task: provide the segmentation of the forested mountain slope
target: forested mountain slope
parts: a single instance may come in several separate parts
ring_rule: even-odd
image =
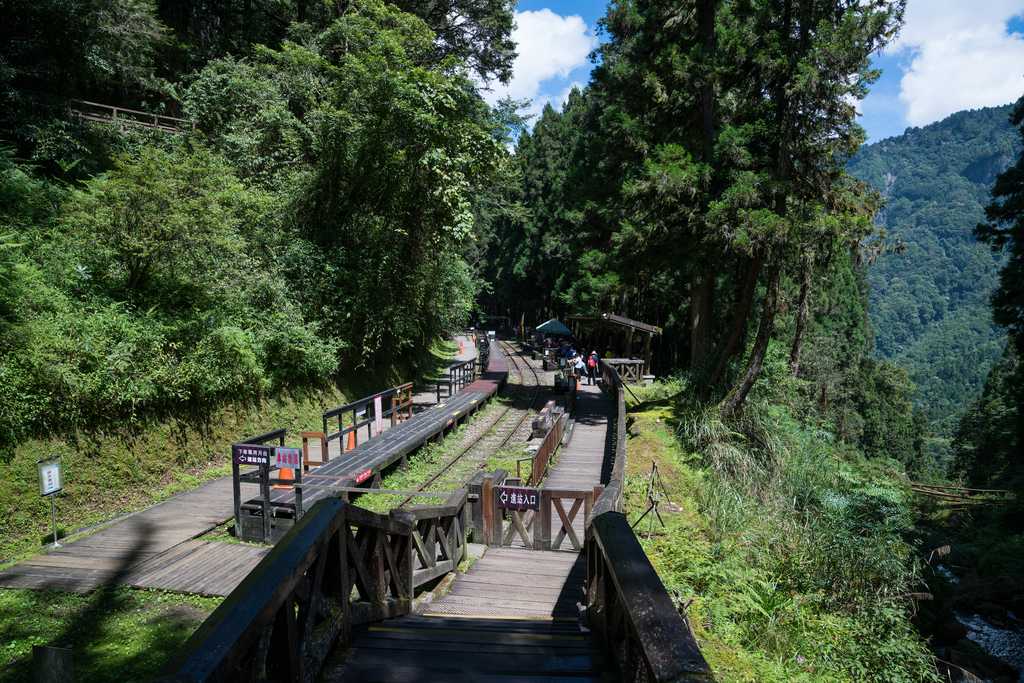
[[[1006,333],[992,322],[988,301],[1003,258],[972,237],[972,229],[982,221],[996,175],[1012,164],[1020,154],[1020,142],[1008,120],[1010,105],[960,112],[938,122],[865,147],[848,163],[851,173],[880,191],[889,201],[876,217],[876,227],[901,240],[907,251],[883,256],[868,269],[867,279],[871,286],[871,321],[876,330],[876,355],[906,369],[917,386],[913,401],[925,412],[935,430],[948,435],[966,404],[982,392],[988,372],[1001,356]]]

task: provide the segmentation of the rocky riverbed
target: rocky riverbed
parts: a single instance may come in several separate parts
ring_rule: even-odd
[[[926,574],[929,589],[935,600],[920,603],[923,611],[917,621],[923,635],[931,638],[932,649],[940,664],[940,671],[954,680],[980,680],[995,683],[1016,683],[1024,678],[1024,576],[1014,575],[985,576],[974,560],[973,546],[960,536],[940,539],[951,545],[941,547],[950,555],[941,559],[933,553]],[[926,533],[925,545],[938,540],[933,533]]]

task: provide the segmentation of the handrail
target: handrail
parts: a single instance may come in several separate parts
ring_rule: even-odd
[[[437,380],[437,402],[441,402],[441,386],[448,386],[448,392],[447,397],[454,395],[456,387],[459,392],[476,380],[476,369],[477,359],[473,358],[463,361],[461,361],[450,366],[447,371],[447,377]]]
[[[680,680],[687,675],[707,675],[712,671],[701,652],[693,634],[679,613],[623,514],[615,512],[608,512],[592,517],[586,530],[587,578],[587,617],[604,635],[608,653],[618,668],[621,678],[626,681],[666,682]]]
[[[601,359],[600,364],[602,380],[612,395],[616,408],[616,421],[615,448],[610,479],[604,490],[595,502],[592,512],[586,523],[588,527],[594,518],[609,511],[621,512],[622,507],[622,499],[624,491],[623,483],[626,475],[626,412],[623,386],[620,378],[613,365],[607,362],[608,359]]]
[[[86,120],[99,121],[126,122],[151,128],[173,132],[178,132],[184,129],[190,129],[193,134],[197,131],[195,122],[184,119],[154,113],[135,110],[87,101],[79,100],[74,103],[104,112],[99,114],[72,108],[70,112]],[[144,121],[129,117],[119,116],[119,114],[127,114],[145,117],[153,121]]]
[[[381,419],[392,417],[395,413],[405,409],[404,404],[392,402],[392,407],[384,409],[382,400],[400,394],[409,387],[406,383],[372,395],[322,413],[323,432],[327,435],[327,440],[341,439],[349,433],[354,433],[353,441],[358,445],[358,430],[365,426],[368,430],[367,439],[372,439],[374,435],[370,426],[375,422],[376,414],[372,412],[374,402],[379,397],[382,401]],[[335,417],[338,419],[338,430],[334,432],[328,430],[328,420]],[[366,407],[365,414],[371,417],[361,420],[357,420],[357,412]],[[344,415],[348,413],[352,413],[352,419],[349,427],[344,427]]]
[[[387,515],[374,513],[334,497],[317,502],[267,555],[159,671],[159,680],[168,683],[205,683],[260,680],[313,681],[339,635],[347,645],[352,626],[410,613],[415,588],[456,569],[466,557],[467,489],[456,489],[443,504],[394,509]]]
[[[385,516],[362,510],[336,497],[318,502],[263,559],[159,671],[159,681],[186,683],[241,680],[268,680],[313,681],[339,635],[347,639],[351,626],[409,613],[412,598],[411,537],[413,530],[412,518]]]

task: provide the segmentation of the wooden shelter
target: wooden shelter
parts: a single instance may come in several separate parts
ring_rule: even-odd
[[[644,339],[636,340],[638,345],[642,342],[642,351],[638,351],[637,355],[642,355],[644,362],[643,374],[650,374],[650,352],[651,342],[654,336],[663,334],[662,328],[613,314],[604,313],[587,315],[570,315],[566,317],[571,324],[575,338],[582,338],[581,329],[584,325],[596,324],[598,331],[598,337],[607,339],[606,345],[616,346],[616,338],[623,340],[625,349],[625,358],[632,358],[634,354],[634,341],[639,335]]]

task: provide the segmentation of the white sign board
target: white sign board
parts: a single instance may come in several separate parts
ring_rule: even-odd
[[[382,397],[377,395],[374,399],[375,425],[376,434],[380,434],[383,430],[382,401]]]
[[[277,468],[297,469],[300,465],[302,456],[302,448],[279,447],[275,447],[275,463]]]
[[[37,461],[37,470],[40,496],[48,496],[56,493],[62,491],[62,468],[60,455]]]

